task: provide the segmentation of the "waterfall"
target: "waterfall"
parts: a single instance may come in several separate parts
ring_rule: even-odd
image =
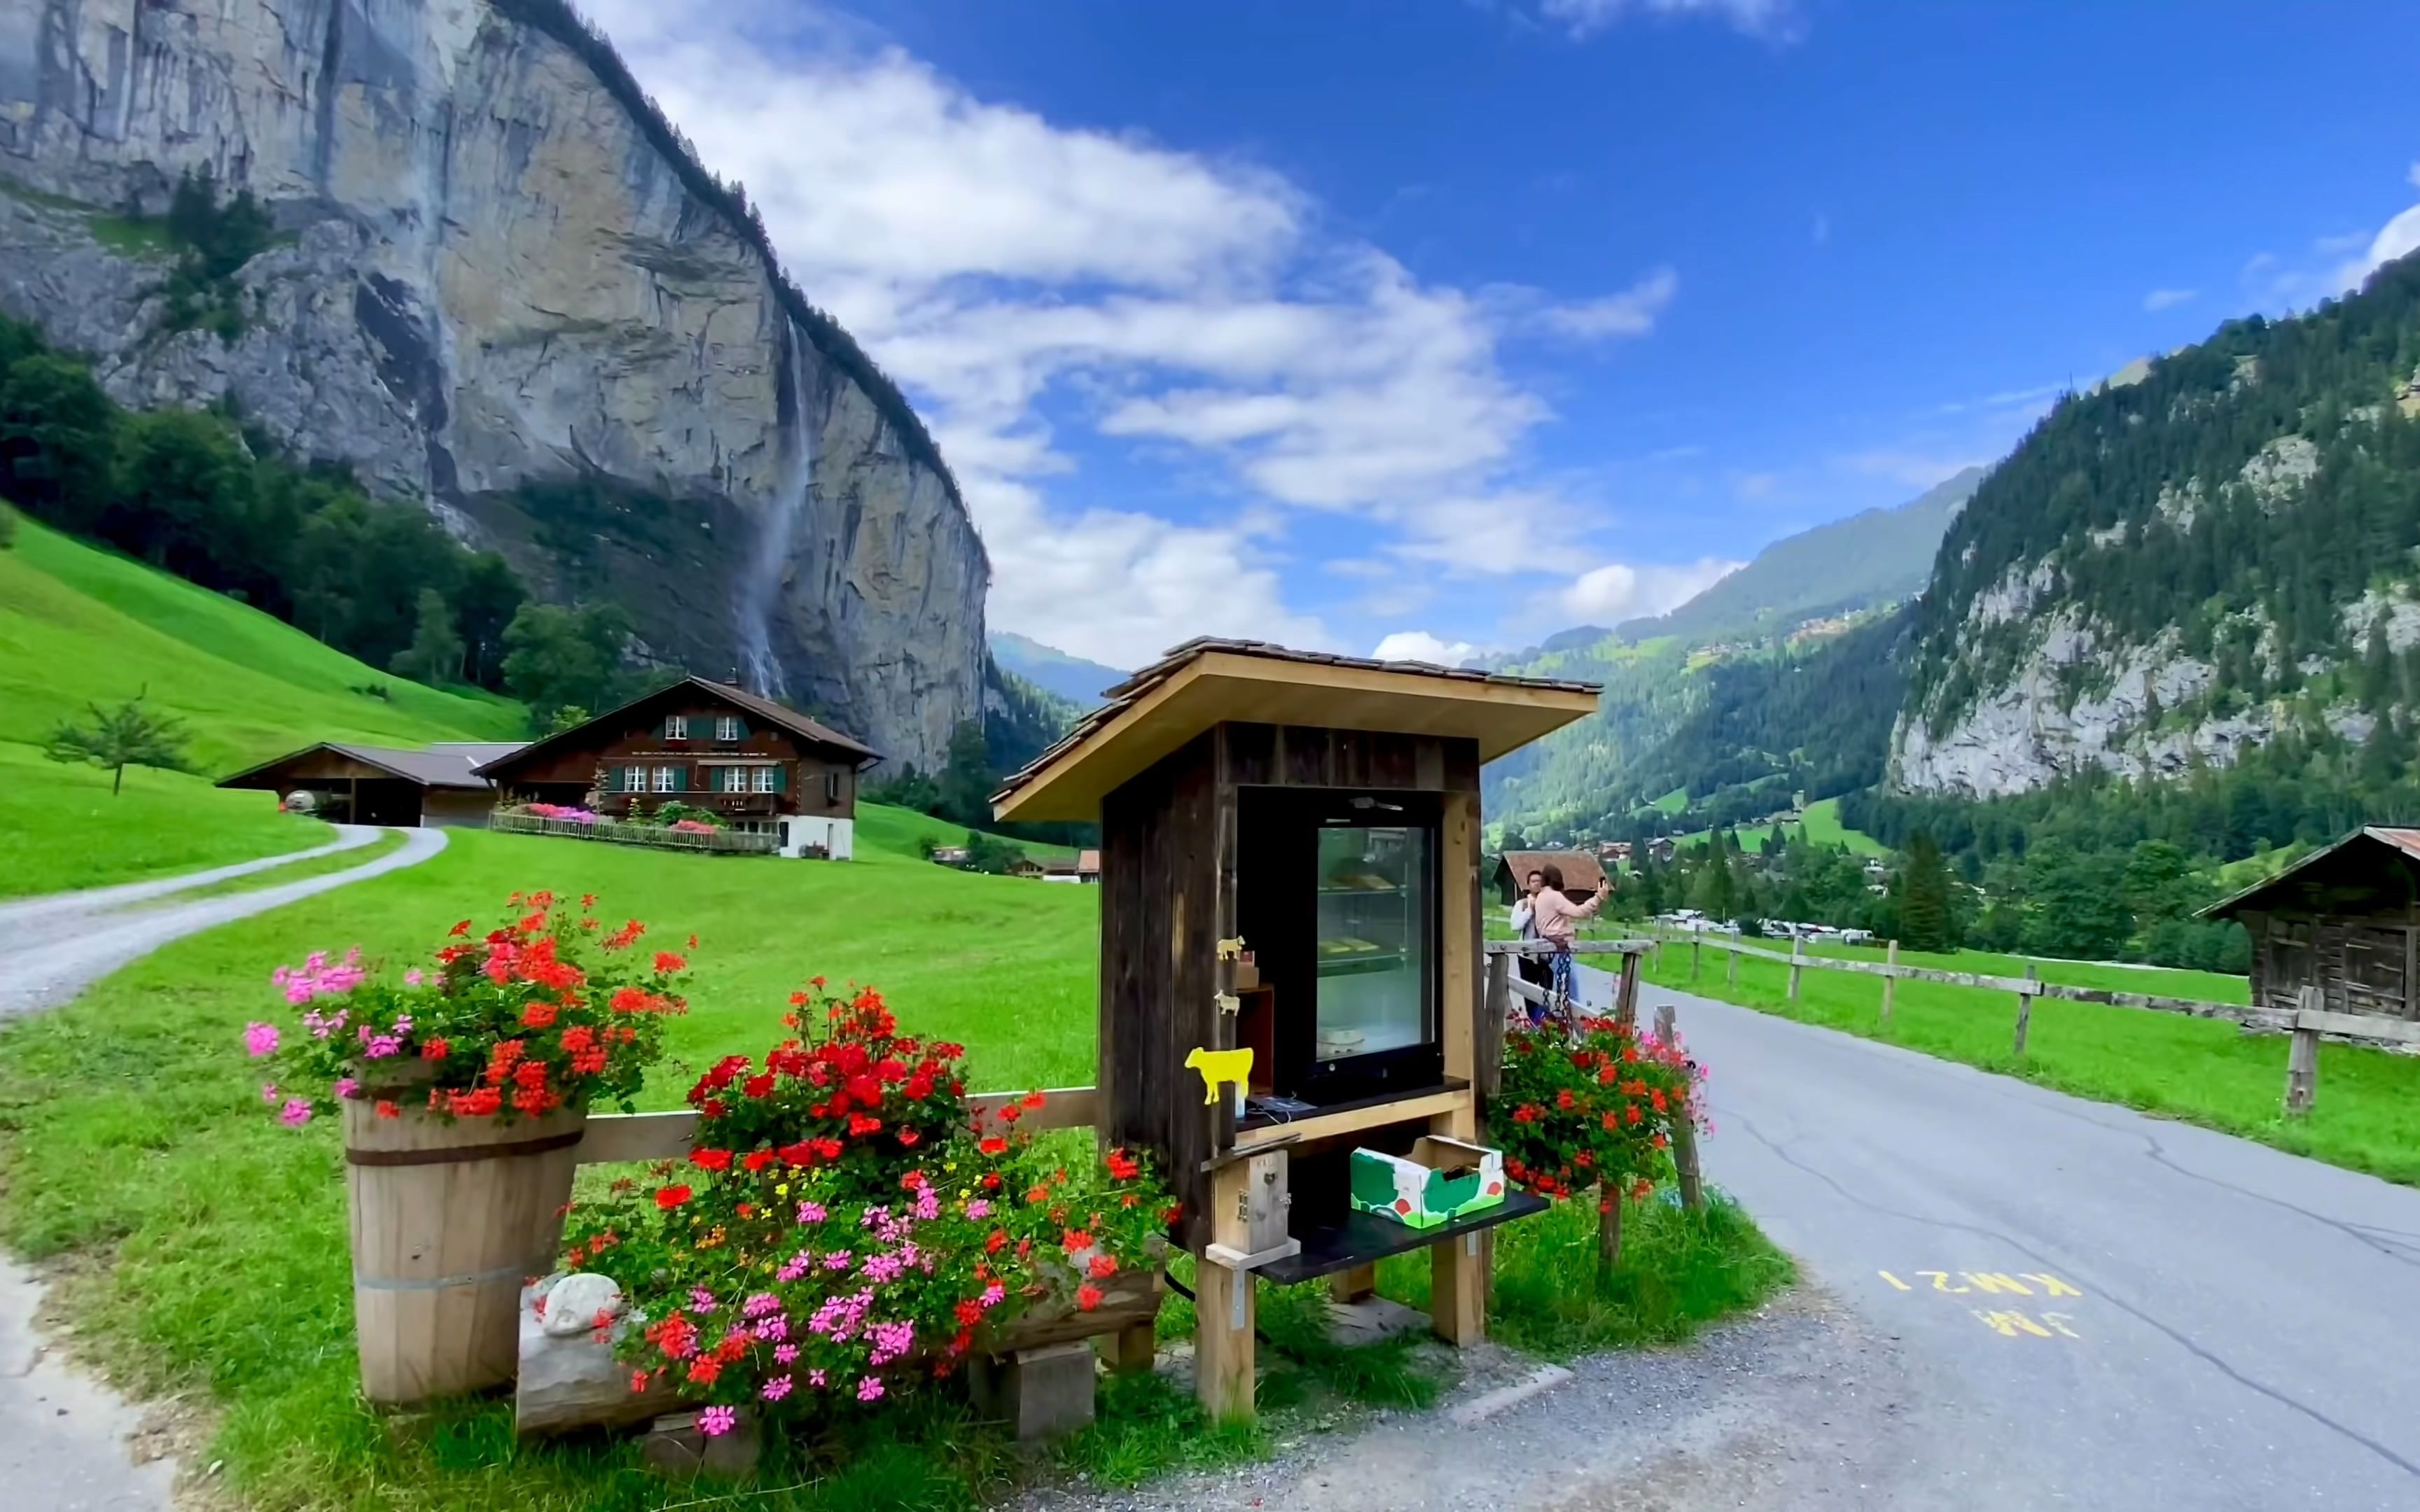
[[[783,477],[765,509],[755,554],[743,578],[737,607],[737,639],[746,687],[764,697],[780,698],[787,694],[786,678],[772,647],[772,625],[800,521],[812,501],[814,485],[814,438],[808,399],[810,373],[805,337],[793,323],[788,329],[787,381],[783,404],[787,422],[788,448]]]

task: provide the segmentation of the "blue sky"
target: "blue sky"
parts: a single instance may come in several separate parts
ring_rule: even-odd
[[[2420,238],[2419,135],[2406,110],[2420,8],[2346,5],[1835,4],[1783,0],[1231,0],[1198,6],[1067,0],[909,0],[847,9],[790,0],[599,0],[594,9],[712,166],[750,185],[792,270],[909,389],[960,475],[994,558],[993,624],[1121,666],[1196,633],[1249,634],[1346,650],[1450,654],[1667,609],[1775,537],[1869,506],[1900,502],[1962,465],[2000,455],[2058,389],[2198,337],[2229,315],[2306,306]]]

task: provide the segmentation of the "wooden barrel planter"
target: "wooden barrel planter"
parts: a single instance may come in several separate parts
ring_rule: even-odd
[[[397,1406],[511,1382],[518,1364],[519,1296],[524,1282],[554,1268],[586,1114],[563,1109],[536,1119],[442,1121],[408,1104],[398,1119],[377,1119],[370,1101],[353,1100],[343,1108],[357,1339],[364,1394],[372,1402]]]

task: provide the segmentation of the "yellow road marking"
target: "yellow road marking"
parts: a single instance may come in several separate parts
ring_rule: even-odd
[[[2071,1339],[2083,1337],[2066,1325],[2071,1320],[2065,1315],[2046,1312],[2042,1316],[2043,1320],[2064,1336]]]
[[[1888,1271],[1880,1271],[1878,1273],[1894,1288],[1901,1291],[1908,1291],[1914,1289]]]
[[[1947,1279],[1949,1273],[1934,1271],[1917,1271],[1916,1274],[1932,1278],[1933,1290],[1963,1295],[1970,1289],[1963,1286],[1949,1286]]]
[[[2081,1298],[2084,1294],[2077,1288],[2051,1275],[2035,1273],[2020,1273],[2024,1279],[2040,1284],[2049,1297],[2070,1296]]]
[[[1973,1310],[1973,1316],[2005,1336],[2016,1337],[2022,1333],[2043,1338],[2055,1337],[2052,1332],[2035,1321],[2023,1312]]]
[[[2003,1273],[1982,1273],[1963,1272],[1963,1275],[1978,1290],[1987,1293],[1994,1293],[2005,1290],[2020,1295],[2032,1296],[2032,1289]]]

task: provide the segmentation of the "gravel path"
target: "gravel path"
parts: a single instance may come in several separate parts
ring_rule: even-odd
[[[163,880],[34,899],[0,905],[0,1021],[63,1005],[98,979],[178,938],[427,859],[445,848],[442,830],[410,829],[400,849],[348,870],[230,895],[178,903],[176,894],[300,860],[368,845],[384,831],[373,826],[338,825],[339,840],[326,846]],[[147,1416],[48,1352],[37,1326],[42,1288],[24,1269],[0,1258],[0,1504],[13,1512],[167,1512],[174,1470],[163,1434],[151,1431]]]
[[[445,847],[442,829],[407,829],[402,847],[355,868],[224,896],[178,903],[176,894],[287,863],[367,845],[384,832],[375,826],[337,825],[340,839],[333,845],[161,881],[45,897],[0,905],[0,1021],[62,1005],[98,979],[175,939],[428,859]]]

